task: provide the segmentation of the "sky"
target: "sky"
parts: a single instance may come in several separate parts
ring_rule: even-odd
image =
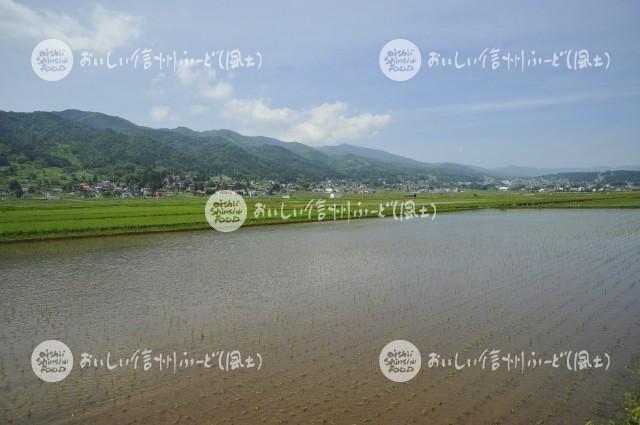
[[[269,136],[316,146],[346,143],[387,151],[427,162],[453,162],[488,167],[513,165],[541,167],[617,167],[640,164],[640,25],[640,3],[634,0],[600,1],[397,1],[184,1],[179,3],[150,1],[0,1],[0,51],[4,60],[0,87],[0,110],[22,111],[80,109],[120,116],[138,124],[158,128],[184,126],[198,130],[226,128],[245,134]],[[51,82],[39,78],[32,69],[31,54],[38,42],[53,38],[66,42],[74,53],[74,67],[63,80]],[[394,38],[410,40],[422,53],[421,68],[413,78],[400,82],[387,78],[378,65],[381,48]],[[159,61],[151,58],[148,70],[142,66],[144,50],[152,57],[168,55],[202,61],[159,67]],[[568,69],[562,52],[588,51],[590,67]],[[523,54],[525,59],[538,58],[548,63],[508,71],[506,58]],[[87,65],[81,58],[108,58],[111,65],[129,57],[130,63],[113,67]],[[245,67],[226,67],[226,56],[239,51]],[[471,61],[468,66],[439,66],[429,58],[458,58],[458,65]],[[489,59],[492,49],[501,64],[494,70]],[[472,60],[484,56],[485,66]],[[551,65],[554,54],[561,58]],[[202,64],[207,52],[211,60]]]

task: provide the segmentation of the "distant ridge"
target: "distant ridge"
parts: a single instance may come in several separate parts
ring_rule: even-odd
[[[286,142],[272,138],[259,136],[245,136],[230,130],[195,131],[185,127],[155,129],[137,125],[123,118],[100,113],[76,110],[66,110],[57,112],[34,112],[30,113],[0,112],[0,149],[6,152],[7,159],[21,157],[27,161],[49,167],[62,167],[70,172],[83,171],[120,178],[156,169],[177,174],[224,175],[239,179],[270,179],[286,181],[318,181],[326,179],[380,180],[397,181],[407,178],[429,178],[441,181],[479,181],[489,175],[480,169],[456,164],[430,164],[376,150],[348,145],[317,148],[294,142]]]
[[[490,169],[453,163],[428,163],[379,150],[346,144],[314,148],[298,142],[285,142],[274,138],[259,136],[246,136],[227,129],[196,131],[186,127],[168,128],[153,128],[137,125],[123,118],[100,113],[71,109],[57,112],[0,112],[0,166],[21,164],[22,168],[37,170],[46,167],[58,167],[69,173],[87,173],[134,181],[148,174],[169,175],[228,176],[237,180],[268,179],[284,182],[316,182],[328,179],[343,179],[367,182],[385,181],[391,183],[410,179],[446,183],[467,182],[478,183],[493,179],[545,176],[562,173],[609,171],[610,167],[572,168],[540,168],[512,166]],[[640,170],[640,166],[629,166],[626,170]]]

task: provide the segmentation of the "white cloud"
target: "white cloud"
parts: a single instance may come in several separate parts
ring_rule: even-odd
[[[311,144],[329,144],[344,140],[361,138],[375,133],[384,127],[392,120],[390,114],[376,115],[366,113],[350,116],[345,115],[348,108],[345,103],[336,102],[334,103],[324,103],[311,109],[308,113],[306,119],[289,129],[284,137],[288,139],[302,141]]]
[[[199,79],[200,79],[199,74],[205,70],[203,69],[194,69],[195,67],[186,63],[184,63],[177,67],[176,74],[178,79],[183,85],[187,86],[192,84]],[[211,77],[215,77],[215,73],[213,73]]]
[[[244,132],[251,135],[259,135],[276,137],[283,140],[300,142],[312,145],[322,145],[333,144],[346,140],[357,139],[375,134],[391,122],[391,114],[376,115],[368,113],[348,116],[347,112],[348,108],[347,104],[342,102],[326,103],[308,109],[274,108],[270,106],[270,101],[263,99],[230,99],[224,103],[221,115],[225,118],[240,123],[244,126]]]
[[[215,72],[200,65],[184,64],[179,67],[176,73],[179,83],[198,97],[219,101],[220,117],[242,126],[242,131],[249,135],[261,135],[275,137],[288,141],[296,141],[313,145],[333,144],[342,141],[370,136],[386,126],[391,120],[391,116],[387,114],[377,115],[366,113],[348,116],[348,105],[342,102],[326,103],[307,109],[294,109],[287,107],[272,107],[269,99],[249,99],[233,97],[234,91],[230,83],[217,80]],[[203,109],[191,107],[191,113],[202,113]]]
[[[150,116],[154,121],[159,122],[174,121],[178,121],[179,119],[178,115],[173,114],[169,106],[163,105],[156,105],[152,107],[150,112]]]
[[[201,94],[203,97],[218,100],[229,98],[233,93],[233,88],[230,83],[224,82],[219,82],[214,85],[206,85],[201,88]]]
[[[376,133],[391,121],[391,115],[387,114],[377,115],[366,113],[348,116],[348,105],[342,102],[324,103],[307,110],[295,110],[288,108],[272,108],[266,100],[232,99],[225,103],[222,116],[240,122],[249,127],[244,130],[249,134],[256,134],[273,136],[288,141],[297,141],[312,145],[320,145],[333,144],[345,140],[362,138]]]
[[[222,113],[223,117],[247,123],[254,123],[258,125],[276,126],[283,125],[292,125],[297,118],[298,113],[288,108],[273,108],[269,106],[269,101],[262,99],[253,100],[249,99],[231,99],[226,102]]]
[[[96,51],[112,50],[126,45],[139,37],[143,23],[141,18],[110,10],[98,5],[94,6],[90,13],[81,20],[75,17],[46,10],[36,10],[11,0],[0,0],[0,37],[35,42],[50,38],[55,38],[65,41],[74,49]]]
[[[216,82],[216,75],[214,70],[206,68],[196,65],[187,63],[183,63],[178,67],[176,72],[179,82],[184,86],[191,87],[195,92],[195,94],[201,97],[216,100],[221,100],[229,98],[233,95],[233,88],[231,84],[222,81]]]

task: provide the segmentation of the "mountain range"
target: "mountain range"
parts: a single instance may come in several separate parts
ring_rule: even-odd
[[[205,176],[224,175],[239,179],[269,179],[285,181],[320,181],[326,179],[346,179],[368,181],[382,179],[391,182],[407,178],[429,178],[440,181],[479,181],[489,174],[482,170],[457,164],[436,164],[417,161],[377,150],[348,145],[315,148],[299,143],[281,141],[273,138],[245,136],[229,130],[195,131],[185,127],[156,129],[137,125],[122,118],[99,113],[74,110],[56,112],[0,112],[0,166],[15,163],[30,163],[43,167],[59,167],[71,173],[83,170],[100,175],[121,178],[153,169],[175,174],[197,174]]]
[[[85,172],[114,179],[137,180],[150,173],[209,176],[224,175],[240,180],[263,179],[292,182],[316,182],[328,179],[344,179],[367,182],[384,181],[391,183],[407,179],[427,179],[441,183],[463,181],[480,182],[489,177],[501,178],[531,176],[569,171],[593,171],[565,169],[539,169],[523,167],[506,167],[493,170],[453,163],[427,163],[378,150],[345,144],[314,148],[301,143],[283,141],[267,137],[242,135],[230,130],[195,131],[185,127],[155,129],[137,125],[125,119],[100,113],[69,109],[57,112],[0,112],[0,166],[26,164],[35,169],[51,167],[61,168],[68,174]]]

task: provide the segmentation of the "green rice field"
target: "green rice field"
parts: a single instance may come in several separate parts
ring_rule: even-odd
[[[57,200],[37,199],[0,199],[0,242],[155,232],[205,229],[209,228],[204,215],[204,208],[207,198],[184,194],[159,198],[136,198],[132,199],[106,198],[93,199],[66,197]],[[379,217],[380,205],[387,205],[384,214],[386,218],[392,216],[392,206],[394,202],[414,201],[417,208],[424,206],[432,215],[434,204],[437,214],[446,212],[490,208],[504,209],[525,208],[640,208],[640,192],[584,193],[530,193],[482,191],[465,193],[418,194],[416,198],[406,199],[403,193],[385,193],[361,195],[346,195],[332,200],[325,193],[298,193],[285,200],[280,196],[246,197],[248,212],[246,225],[279,224],[310,221],[319,221],[319,205],[324,204],[325,215],[322,221],[334,220],[334,216],[328,209],[333,206],[349,208],[349,218]],[[266,213],[256,215],[255,211],[258,204],[262,204]],[[347,219],[345,213],[335,219]]]

